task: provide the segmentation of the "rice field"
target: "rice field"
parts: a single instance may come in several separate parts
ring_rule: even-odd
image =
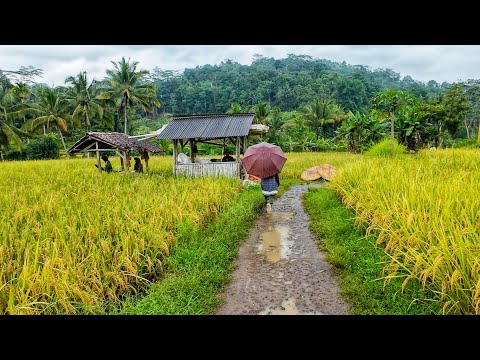
[[[152,157],[149,162],[151,174],[98,173],[94,165],[96,159],[0,162],[0,314],[108,314],[108,306],[142,290],[161,278],[165,262],[174,243],[180,241],[177,230],[185,224],[201,226],[230,207],[235,196],[243,190],[240,179],[172,177],[172,156]],[[312,166],[328,163],[338,167],[339,173],[328,186],[339,194],[345,204],[355,210],[357,224],[367,226],[367,232],[376,234],[378,245],[384,247],[391,260],[385,267],[383,276],[386,282],[395,277],[404,278],[404,285],[413,280],[434,291],[442,303],[445,314],[480,314],[480,222],[478,216],[480,208],[480,153],[476,150],[430,150],[389,159],[342,153],[289,153],[280,179],[299,179],[302,171]],[[113,167],[119,169],[119,160],[115,156],[112,160]]]
[[[234,194],[242,190],[241,181],[233,179],[203,179],[173,178],[171,174],[172,157],[155,157],[150,160],[152,175],[113,173],[99,173],[94,166],[95,159],[83,159],[13,162],[0,162],[0,199],[2,206],[0,215],[0,314],[56,314],[103,313],[106,302],[117,301],[126,295],[137,292],[161,274],[163,260],[168,254],[175,237],[177,226],[182,223],[191,223],[199,226],[229,205]],[[113,167],[119,167],[113,157]]]
[[[329,186],[341,195],[344,203],[355,210],[357,224],[367,224],[367,232],[374,232],[378,237],[377,243],[383,246],[391,261],[384,268],[385,281],[395,277],[404,278],[403,287],[414,278],[423,285],[438,294],[438,298],[430,300],[441,302],[444,314],[480,314],[480,152],[476,150],[451,149],[447,150],[426,150],[412,156],[398,156],[394,158],[365,157],[344,167]]]

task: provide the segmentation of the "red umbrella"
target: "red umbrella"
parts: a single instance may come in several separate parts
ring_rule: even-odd
[[[248,147],[245,152],[242,161],[245,171],[249,174],[257,176],[260,178],[265,178],[280,173],[286,160],[287,160],[285,155],[282,151],[280,147],[266,142],[261,142],[261,143]]]

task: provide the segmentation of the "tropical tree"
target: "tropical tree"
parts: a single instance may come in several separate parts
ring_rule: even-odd
[[[14,126],[10,120],[10,117],[18,112],[14,100],[14,94],[11,90],[7,90],[0,84],[0,144],[3,149],[9,148],[13,143],[19,151],[23,144],[22,137],[27,137],[28,135],[24,132]]]
[[[32,93],[27,84],[22,82],[18,82],[13,86],[11,90],[13,94],[15,94],[20,100],[22,104],[26,103],[29,96]]]
[[[226,113],[233,114],[245,113],[249,111],[249,108],[247,107],[242,108],[240,104],[236,103],[232,103],[230,107],[226,112]]]
[[[384,128],[384,122],[380,120],[378,112],[373,108],[371,112],[364,115],[357,111],[354,113],[350,111],[347,116],[347,119],[343,121],[341,126],[336,131],[336,139],[338,139],[346,141],[348,151],[355,153],[358,153],[375,143],[379,142],[385,135]]]
[[[273,143],[278,143],[279,139],[279,134],[283,125],[284,125],[284,121],[282,118],[280,109],[278,107],[274,107],[270,113],[270,116],[268,117],[266,125],[269,127],[267,135],[269,137],[269,141]]]
[[[124,130],[127,135],[127,119],[128,107],[140,106],[143,111],[153,112],[153,106],[160,107],[160,104],[156,96],[155,84],[146,81],[150,71],[144,70],[137,71],[138,61],[130,62],[130,58],[127,62],[123,56],[118,63],[111,61],[115,68],[106,70],[107,75],[105,82],[105,87],[98,97],[100,99],[111,99],[115,100],[116,107],[124,110]]]
[[[330,97],[326,99],[316,99],[311,103],[306,106],[304,115],[307,124],[315,131],[317,140],[319,139],[319,130],[322,129],[322,134],[325,138],[325,127],[329,124],[334,124],[341,121],[344,115],[340,108]]]
[[[67,100],[73,109],[72,118],[73,121],[82,123],[88,133],[91,127],[92,119],[96,116],[103,118],[103,107],[98,103],[94,93],[95,89],[95,79],[88,85],[87,72],[79,72],[76,77],[71,76],[66,79],[64,83],[69,83],[72,85],[66,91]]]
[[[391,156],[394,157],[394,127],[395,115],[398,110],[402,107],[406,105],[412,105],[415,103],[415,99],[414,95],[408,92],[391,89],[385,91],[379,92],[373,99],[373,107],[378,110],[382,112],[382,114],[388,116],[390,120],[391,139],[390,146]]]
[[[266,120],[270,113],[270,109],[269,105],[265,102],[257,103],[254,107],[255,117],[257,122],[261,124],[264,124],[265,120]]]
[[[450,87],[448,91],[443,95],[442,102],[446,110],[446,114],[445,129],[449,132],[453,137],[457,131],[460,124],[464,121],[471,110],[471,107],[464,90],[457,84]]]
[[[51,125],[57,128],[59,134],[65,151],[68,157],[67,150],[62,132],[63,131],[67,131],[67,120],[71,120],[68,111],[68,102],[63,93],[55,89],[52,89],[48,87],[38,87],[35,92],[35,98],[34,102],[28,104],[29,106],[27,112],[32,113],[34,118],[27,120],[23,125],[21,129],[29,133],[33,133],[42,128],[46,131]]]

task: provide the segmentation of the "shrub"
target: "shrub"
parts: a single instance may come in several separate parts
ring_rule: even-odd
[[[5,159],[10,160],[26,160],[26,152],[22,150],[23,151],[14,150],[8,151],[10,152],[5,153]]]
[[[365,154],[365,155],[386,157],[391,155],[390,150],[390,139],[385,139],[370,148]],[[403,145],[399,144],[397,140],[395,138],[394,143],[394,155],[404,154],[407,153],[407,148]]]
[[[48,134],[44,136],[31,141],[31,142],[26,145],[26,155],[27,159],[31,160],[50,159],[56,159],[60,158],[58,140],[56,134]]]
[[[453,142],[451,146],[453,148],[476,148],[480,147],[480,145],[477,141],[476,137],[471,137],[473,138],[465,139],[458,139]]]

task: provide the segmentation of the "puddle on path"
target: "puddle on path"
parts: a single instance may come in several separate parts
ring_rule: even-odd
[[[279,224],[289,220],[294,216],[294,212],[274,212],[271,214],[267,215],[268,223],[269,224],[266,232],[259,235],[260,241],[257,254],[263,254],[269,262],[274,263],[282,259],[286,259],[290,254],[293,241],[289,239],[289,233],[290,229],[289,226]]]
[[[269,262],[274,263],[282,259],[287,259],[291,252],[291,246],[293,245],[293,241],[289,240],[289,232],[290,228],[288,226],[280,225],[275,225],[273,226],[268,226],[268,229],[269,230],[259,235],[260,243],[258,247],[258,253],[264,255]]]
[[[294,298],[289,298],[288,300],[284,300],[281,305],[279,309],[270,307],[268,307],[264,310],[258,313],[258,315],[322,315],[322,313],[318,312],[299,312],[299,311],[296,305],[295,300]]]
[[[277,212],[273,211],[272,214],[268,215],[269,214],[266,215],[268,219],[272,222],[276,222],[287,221],[291,219],[294,215],[294,213],[292,212]]]

